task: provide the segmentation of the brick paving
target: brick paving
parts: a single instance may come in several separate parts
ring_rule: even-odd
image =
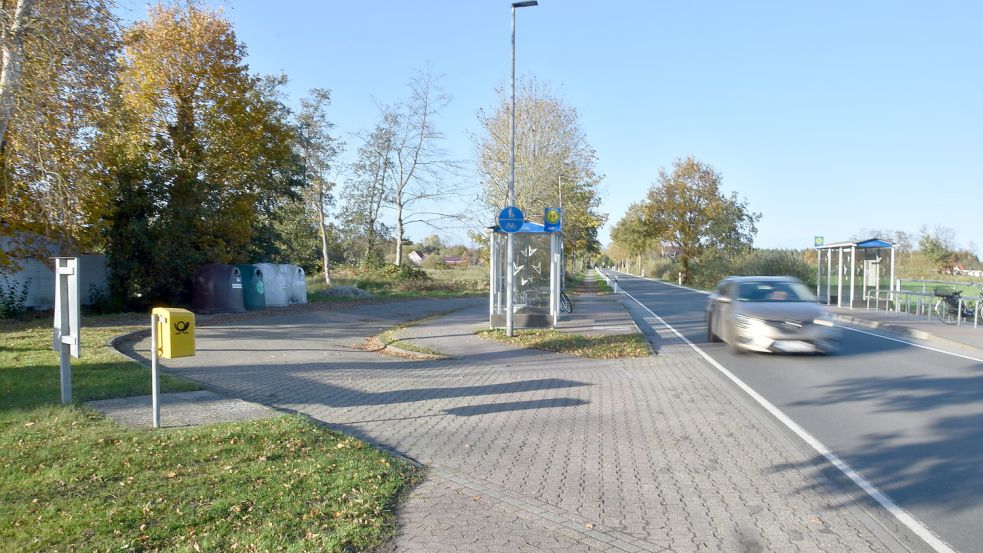
[[[487,318],[487,304],[479,300],[434,300],[318,312],[199,329],[197,357],[165,361],[169,372],[197,380],[219,393],[305,414],[426,464],[428,477],[400,506],[398,534],[385,552],[476,551],[759,551],[763,552],[886,551],[900,547],[868,529],[870,523],[845,495],[816,481],[813,455],[787,437],[760,411],[694,353],[665,333],[659,355],[627,360],[588,360],[517,348],[473,336]],[[458,311],[404,331],[406,336],[455,357],[447,360],[409,361],[355,349],[360,342],[394,322],[450,309]],[[138,354],[149,348],[146,340],[135,345]]]

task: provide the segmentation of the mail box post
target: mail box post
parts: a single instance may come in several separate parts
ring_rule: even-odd
[[[170,358],[195,356],[195,318],[193,313],[185,309],[157,307],[152,310],[151,321],[151,355],[153,427],[160,428],[159,379],[158,361],[159,357]]]

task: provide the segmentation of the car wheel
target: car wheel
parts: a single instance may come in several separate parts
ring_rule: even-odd
[[[734,354],[741,354],[745,353],[745,350],[737,345],[736,329],[730,328],[726,342],[727,342],[728,348],[729,351]]]
[[[721,340],[713,331],[713,317],[708,315],[707,324],[707,341],[711,343],[720,342]]]

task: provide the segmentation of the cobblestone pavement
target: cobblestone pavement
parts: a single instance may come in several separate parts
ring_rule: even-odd
[[[391,552],[488,551],[716,551],[733,552],[886,551],[899,548],[874,527],[869,516],[841,493],[816,482],[810,453],[795,446],[754,406],[691,351],[665,336],[660,355],[640,359],[597,361],[513,348],[473,336],[487,312],[481,300],[409,302],[387,306],[360,306],[345,312],[311,312],[287,320],[267,319],[199,329],[197,357],[167,360],[167,371],[200,381],[220,393],[304,413],[426,464],[429,477],[400,505],[398,537],[384,549]],[[409,361],[354,349],[357,344],[398,318],[463,307],[452,314],[403,331],[406,335],[456,357],[447,360]],[[149,349],[146,341],[136,344],[137,352]]]

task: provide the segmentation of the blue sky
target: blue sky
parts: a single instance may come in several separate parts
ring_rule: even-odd
[[[983,189],[983,32],[983,2],[702,2],[541,0],[538,7],[517,11],[517,73],[541,79],[580,113],[582,129],[598,154],[598,170],[605,175],[602,210],[611,217],[600,238],[606,242],[609,228],[632,202],[642,199],[661,169],[680,156],[693,155],[721,172],[725,191],[737,191],[761,217],[756,246],[808,248],[817,234],[829,241],[846,239],[866,227],[916,231],[923,225],[953,227],[960,245],[983,244],[983,210],[977,201]],[[452,154],[470,164],[474,149],[469,136],[478,131],[477,111],[495,104],[495,87],[508,85],[510,2],[497,0],[331,1],[209,0],[223,7],[249,51],[248,62],[255,73],[287,73],[294,102],[313,87],[329,88],[334,95],[330,115],[352,152],[358,143],[350,134],[370,127],[377,118],[376,104],[401,100],[414,70],[429,67],[453,99],[440,121]],[[142,13],[142,3],[133,2],[131,16]],[[429,232],[410,229],[413,238]]]

